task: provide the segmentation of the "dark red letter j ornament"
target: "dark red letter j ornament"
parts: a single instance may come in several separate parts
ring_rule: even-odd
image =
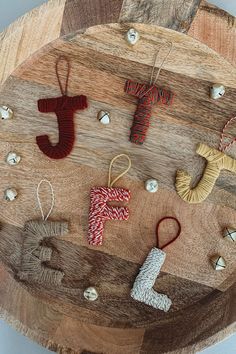
[[[42,135],[36,137],[36,141],[39,148],[44,154],[53,159],[60,159],[64,158],[69,155],[73,148],[75,138],[74,119],[73,121],[74,114],[77,110],[81,110],[87,108],[87,100],[86,96],[82,95],[71,97],[67,95],[68,84],[70,72],[70,64],[68,59],[64,57],[59,57],[56,63],[56,73],[62,96],[54,98],[42,99],[38,100],[38,110],[43,113],[55,112],[58,122],[59,136],[59,140],[57,144],[53,145],[50,141],[48,135]],[[65,60],[67,64],[67,73],[65,87],[64,91],[62,85],[59,75],[58,69],[58,65],[61,60]]]

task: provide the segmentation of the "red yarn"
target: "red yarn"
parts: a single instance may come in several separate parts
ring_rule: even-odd
[[[170,91],[157,87],[157,86],[141,84],[127,79],[125,86],[125,92],[138,98],[138,105],[136,111],[134,115],[134,120],[131,129],[130,141],[136,144],[140,145],[144,143],[148,129],[150,124],[150,120],[152,111],[152,106],[156,103],[168,105],[172,103],[174,95]]]
[[[174,217],[170,216],[166,216],[168,217],[163,217],[157,224],[156,229],[157,243],[157,247],[162,250],[171,244],[180,236],[181,230],[181,225],[178,219]],[[159,230],[160,224],[165,220],[172,220],[176,221],[176,222],[178,226],[178,230],[177,234],[171,241],[167,242],[164,246],[160,247],[159,238]]]
[[[120,188],[96,187],[91,189],[90,198],[89,226],[88,237],[88,241],[90,245],[102,245],[104,228],[104,224],[106,220],[127,220],[129,217],[129,212],[128,208],[124,207],[114,207],[107,205],[108,202],[113,201],[129,201],[130,197],[130,191]]]
[[[59,57],[56,64],[56,73],[58,80],[62,96],[56,98],[40,99],[38,102],[38,110],[43,113],[55,112],[57,117],[59,133],[59,140],[56,145],[52,145],[47,135],[37,136],[36,141],[39,148],[44,154],[53,159],[60,159],[64,158],[69,155],[73,148],[75,137],[74,123],[73,118],[74,114],[77,110],[81,110],[87,108],[87,100],[86,96],[81,95],[72,97],[67,96],[67,91],[70,68],[69,62],[66,57],[67,67],[67,75],[66,79],[65,90],[63,91],[62,85],[59,77],[58,70],[58,64],[62,57]]]

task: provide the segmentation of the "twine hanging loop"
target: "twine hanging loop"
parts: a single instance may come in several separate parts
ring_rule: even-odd
[[[121,154],[116,156],[111,160],[109,168],[108,185],[109,188],[112,188],[114,184],[130,170],[132,163],[131,165],[131,160],[129,156],[125,154]],[[126,168],[124,172],[123,172],[119,175],[112,181],[111,182],[111,177],[112,169],[114,162],[123,157],[125,157],[128,161],[128,167]]]
[[[68,91],[68,85],[71,68],[70,62],[68,58],[64,56],[59,56],[56,62],[56,74],[57,78],[61,93],[63,96],[67,95]],[[63,89],[63,86],[60,78],[59,69],[59,63],[61,62],[63,61],[65,62],[67,67],[66,80],[65,85],[65,89]]]
[[[165,216],[167,217],[163,217],[157,224],[156,228],[157,244],[157,248],[161,249],[162,250],[171,244],[180,236],[181,232],[181,225],[178,219],[174,217],[170,216]],[[177,223],[178,227],[178,230],[176,236],[171,240],[164,245],[165,246],[160,247],[159,232],[159,228],[161,223],[166,220],[173,220]]]
[[[42,218],[43,221],[47,221],[47,220],[51,214],[55,204],[55,196],[53,188],[51,182],[45,179],[42,179],[39,183],[37,187],[36,193],[37,197],[37,199],[38,203]],[[42,184],[43,183],[47,183],[49,185],[51,192],[51,205],[48,213],[45,217],[43,210],[42,205],[40,198],[39,191]]]

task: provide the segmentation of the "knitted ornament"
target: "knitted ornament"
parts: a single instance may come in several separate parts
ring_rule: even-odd
[[[116,207],[110,206],[106,203],[113,201],[123,201],[128,202],[130,198],[130,191],[122,188],[113,188],[114,183],[116,182],[123,176],[128,172],[131,166],[131,160],[126,154],[122,154],[117,156],[111,161],[109,169],[108,187],[96,187],[91,189],[90,196],[89,226],[88,235],[88,240],[89,244],[95,246],[102,245],[103,240],[103,236],[105,221],[110,220],[128,220],[129,216],[129,211],[127,207]],[[121,174],[111,182],[111,172],[113,163],[120,157],[126,157],[129,163],[128,168]]]
[[[71,97],[67,96],[68,88],[68,83],[70,71],[70,64],[67,58],[59,57],[56,63],[56,73],[62,96],[60,97],[44,99],[40,99],[38,102],[38,108],[40,112],[44,113],[55,112],[58,122],[59,136],[59,140],[57,144],[53,145],[50,141],[48,135],[37,136],[36,141],[39,148],[44,154],[53,159],[60,159],[64,158],[69,155],[72,150],[74,144],[75,136],[74,123],[73,119],[74,113],[78,110],[82,110],[87,108],[87,100],[86,96],[82,95]],[[58,64],[61,59],[65,59],[67,64],[67,75],[66,79],[65,90],[63,90],[58,71]]]
[[[207,160],[207,164],[205,170],[201,179],[195,188],[190,188],[191,182],[191,177],[186,171],[178,170],[176,177],[176,188],[177,192],[181,198],[185,201],[189,203],[199,203],[203,201],[208,197],[212,190],[222,170],[227,170],[236,173],[236,160],[225,154],[225,151],[235,143],[236,139],[233,140],[229,143],[223,145],[224,132],[229,123],[235,119],[235,117],[229,120],[224,127],[221,136],[221,138],[218,150],[201,143],[199,144],[196,152]]]
[[[176,240],[179,236],[181,232],[181,226],[179,222],[176,218],[172,217],[164,217],[158,222],[156,231],[157,235],[157,248],[152,248],[147,257],[144,263],[140,269],[139,273],[135,280],[133,287],[131,291],[131,297],[135,300],[142,302],[157,309],[162,310],[166,312],[171,308],[172,302],[166,295],[158,293],[153,289],[156,279],[159,274],[166,257],[166,253],[162,250],[165,248]],[[169,220],[170,219],[176,221],[179,227],[178,232],[174,239],[169,242],[160,249],[159,243],[159,239],[158,232],[160,224],[165,220]]]
[[[154,71],[156,63],[157,58],[159,51],[157,52],[149,85],[143,84],[138,83],[127,79],[125,86],[125,92],[138,98],[138,103],[133,122],[131,129],[130,141],[136,144],[141,145],[144,143],[148,129],[150,125],[150,120],[152,112],[152,108],[156,103],[160,104],[169,105],[172,103],[174,94],[168,90],[155,86],[162,68],[167,58],[170,54],[172,49],[172,42],[170,49],[168,53],[164,59],[160,67],[156,76],[155,80],[153,80]]]
[[[37,190],[37,196],[40,209],[42,216],[42,220],[33,220],[26,222],[22,235],[23,241],[21,263],[21,268],[18,275],[21,280],[28,281],[32,281],[38,283],[46,283],[54,286],[60,285],[64,275],[62,271],[51,268],[45,263],[51,260],[52,253],[52,249],[46,245],[46,241],[51,237],[61,236],[68,233],[68,222],[60,221],[49,221],[47,220],[51,213],[54,205],[54,195],[51,183],[46,180],[42,180],[39,184]],[[52,202],[51,207],[46,217],[44,215],[39,196],[39,188],[43,182],[47,182],[51,188],[52,198]]]

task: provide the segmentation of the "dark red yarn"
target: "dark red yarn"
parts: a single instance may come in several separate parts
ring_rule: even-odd
[[[144,143],[148,129],[150,124],[150,120],[152,111],[152,106],[156,103],[168,105],[172,103],[174,95],[172,92],[158,87],[157,86],[141,84],[127,79],[125,86],[125,92],[138,98],[138,105],[134,117],[133,124],[131,130],[130,141],[136,144],[141,145]]]
[[[170,216],[165,216],[167,217],[163,217],[157,224],[156,228],[157,244],[157,248],[162,249],[162,250],[171,244],[180,236],[181,232],[181,225],[178,219],[174,217]],[[176,221],[176,222],[178,226],[178,231],[176,235],[171,241],[167,242],[164,246],[160,247],[159,236],[159,228],[161,223],[166,220],[172,220]]]
[[[56,145],[52,145],[49,139],[48,135],[37,136],[36,141],[39,148],[44,154],[53,159],[60,159],[64,158],[69,155],[73,148],[75,137],[74,123],[73,118],[74,114],[77,110],[81,110],[87,108],[87,100],[86,96],[81,95],[72,97],[67,96],[67,91],[68,81],[70,70],[70,66],[68,60],[65,58],[68,66],[65,89],[64,92],[62,86],[59,76],[58,71],[58,64],[62,57],[59,57],[56,66],[56,72],[59,84],[62,94],[60,97],[43,99],[38,100],[38,110],[43,113],[54,112],[57,117],[59,133],[59,140]]]

